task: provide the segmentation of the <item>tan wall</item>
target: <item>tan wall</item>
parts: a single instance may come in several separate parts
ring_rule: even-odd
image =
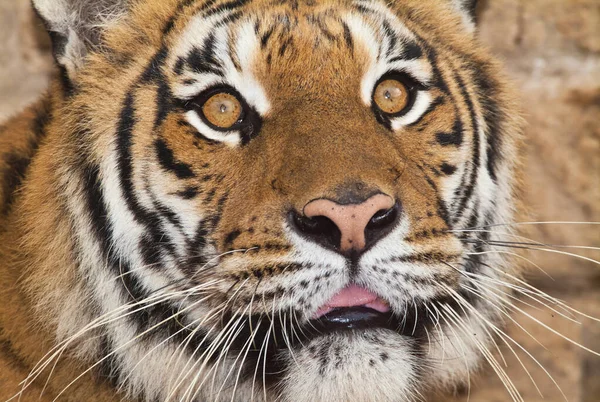
[[[507,70],[521,92],[528,128],[525,204],[530,208],[532,221],[600,221],[600,0],[488,0],[481,9],[480,36],[504,62]],[[34,22],[27,0],[0,0],[0,120],[34,99],[45,87],[49,70],[48,41],[32,29]],[[536,357],[558,382],[571,402],[600,401],[600,358],[581,352],[566,341],[542,329],[522,314],[516,314],[518,321],[550,350],[545,350],[515,325],[509,323],[507,331]],[[591,262],[547,252],[532,252],[531,256],[554,280],[534,269],[527,275],[532,283],[543,290],[599,317],[600,313],[600,266]],[[518,353],[535,378],[546,399],[541,398],[507,347],[502,350],[509,364],[508,372],[526,401],[559,401],[563,399],[550,380],[522,352]],[[600,246],[600,225],[542,225],[532,227],[531,236],[538,241],[555,244]],[[592,325],[589,321],[576,325],[523,305],[527,313],[542,320],[576,341],[600,350],[600,324]],[[474,402],[508,401],[509,397],[492,372],[474,381],[470,400]],[[598,258],[600,252],[572,249],[558,249]],[[467,400],[464,395],[457,400]]]

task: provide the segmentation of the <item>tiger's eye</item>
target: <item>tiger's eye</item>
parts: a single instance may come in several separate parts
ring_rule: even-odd
[[[209,98],[202,106],[202,111],[205,117],[210,123],[218,128],[225,129],[231,128],[233,126],[239,121],[242,114],[242,105],[238,99],[233,95],[224,92],[222,93],[218,93]]]
[[[395,114],[400,112],[407,107],[409,100],[409,94],[408,89],[402,82],[392,79],[382,81],[377,86],[374,93],[374,101],[380,110],[387,114]]]

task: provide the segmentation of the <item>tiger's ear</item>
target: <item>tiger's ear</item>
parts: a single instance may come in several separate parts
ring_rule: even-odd
[[[470,32],[474,32],[476,27],[476,11],[478,0],[449,0],[454,9],[460,14],[463,20],[464,25]]]
[[[129,0],[32,0],[35,9],[44,22],[52,40],[55,59],[60,66],[65,69],[69,79],[73,79],[77,71],[84,63],[86,55],[94,48],[99,45],[103,29],[122,15],[127,11]]]

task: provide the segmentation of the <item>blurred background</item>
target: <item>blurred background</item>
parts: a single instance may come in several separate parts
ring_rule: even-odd
[[[600,222],[600,0],[482,0],[479,12],[479,37],[503,63],[520,94],[527,123],[524,203],[528,210],[527,221]],[[600,359],[547,330],[526,315],[534,317],[572,340],[600,352],[600,324],[584,318],[576,324],[546,310],[521,304],[522,312],[513,316],[530,335],[513,323],[507,321],[507,332],[536,358],[554,378],[570,402],[600,402]],[[32,101],[46,88],[52,69],[49,40],[30,8],[29,0],[0,0],[0,122]],[[595,317],[600,317],[600,266],[592,261],[548,251],[528,251],[527,257],[544,269],[550,276],[545,275],[531,265],[525,274],[529,282],[541,290]],[[504,347],[508,373],[525,401],[565,401],[550,378],[523,352],[517,353],[543,393],[542,397],[510,350]],[[600,225],[545,224],[523,226],[528,237],[547,244],[600,247]],[[510,397],[491,369],[474,378],[469,397],[467,390],[459,391],[455,401],[491,402],[509,401]],[[557,247],[556,251],[576,253],[589,259],[600,260],[600,251]]]

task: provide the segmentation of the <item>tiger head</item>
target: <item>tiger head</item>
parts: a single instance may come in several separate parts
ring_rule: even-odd
[[[495,254],[486,253],[486,242],[495,235],[495,223],[510,221],[519,127],[511,98],[497,67],[475,39],[473,0],[329,0],[325,1],[113,0],[33,1],[51,33],[61,80],[57,80],[47,148],[61,153],[48,161],[64,207],[61,217],[73,227],[67,243],[75,252],[73,282],[64,292],[87,288],[87,309],[65,308],[66,298],[44,306],[63,340],[96,323],[76,346],[78,357],[110,372],[117,385],[132,397],[153,400],[414,401],[433,389],[460,387],[488,354],[495,333],[482,323],[498,324],[500,313],[486,304],[486,297],[507,298],[496,277],[509,266]],[[488,289],[479,289],[471,283],[475,277],[489,278]],[[490,230],[473,232],[468,229],[484,226]]]

